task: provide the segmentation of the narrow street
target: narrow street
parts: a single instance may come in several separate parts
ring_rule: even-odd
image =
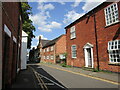
[[[45,85],[49,88],[47,89],[52,88],[59,88],[63,89],[70,88],[118,88],[118,85],[112,84],[111,83],[100,80],[97,80],[93,78],[90,78],[86,76],[77,75],[70,72],[63,71],[61,70],[56,70],[58,69],[48,67],[44,65],[28,65],[31,67],[37,72],[38,72]]]

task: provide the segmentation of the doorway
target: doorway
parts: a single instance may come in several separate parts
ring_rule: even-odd
[[[92,45],[88,43],[84,46],[85,61],[85,67],[93,68],[93,45]]]

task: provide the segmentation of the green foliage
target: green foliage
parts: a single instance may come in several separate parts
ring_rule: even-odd
[[[32,22],[29,18],[29,15],[32,15],[32,10],[31,12],[32,8],[33,7],[29,7],[31,6],[27,3],[29,2],[23,2],[21,3],[22,9],[23,23],[22,30],[23,28],[23,32],[24,30],[28,35],[28,45],[27,43],[28,46],[26,47],[30,49],[31,47],[31,42],[33,37],[36,37],[33,35],[33,31],[35,31],[35,27],[33,26]]]
[[[66,65],[65,61],[64,63],[60,64],[62,67],[70,68],[72,66]]]
[[[99,72],[99,70],[95,68],[91,71],[95,72]]]

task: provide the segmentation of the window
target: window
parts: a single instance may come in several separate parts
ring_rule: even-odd
[[[45,48],[44,51],[45,53]]]
[[[55,59],[54,58],[53,54],[52,56],[51,54],[51,60]]]
[[[45,58],[47,57],[43,56],[44,59],[47,59]]]
[[[49,46],[47,49],[47,52],[49,52]]]
[[[51,46],[51,51],[53,51],[53,46]]]
[[[72,45],[71,50],[72,48],[72,58],[76,58],[76,53],[77,55],[76,50],[76,45]]]
[[[112,4],[106,8],[104,9],[105,13],[106,25],[107,26],[113,24],[117,22],[119,22],[118,9],[117,3],[114,3]]]
[[[42,49],[40,49],[40,52],[42,52]]]
[[[72,26],[70,29],[70,37],[71,39],[76,38],[75,27],[76,26]]]
[[[110,62],[115,63],[120,63],[120,40],[116,40],[114,41],[110,41],[108,42],[108,46],[109,56]]]
[[[49,59],[49,56],[47,56],[47,59]]]

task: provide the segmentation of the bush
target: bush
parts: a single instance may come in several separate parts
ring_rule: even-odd
[[[62,67],[66,67],[66,63],[62,63],[61,65]]]

